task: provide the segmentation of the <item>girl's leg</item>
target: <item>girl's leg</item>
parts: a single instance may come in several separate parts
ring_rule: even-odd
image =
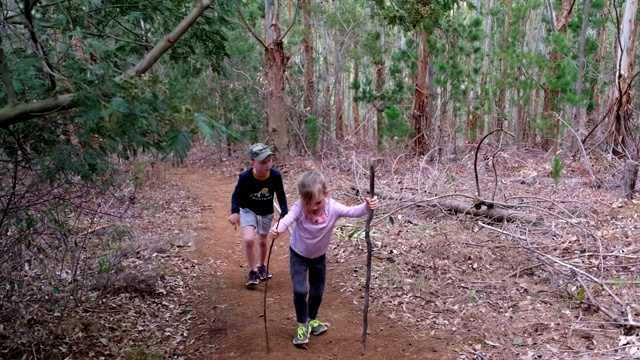
[[[309,267],[309,288],[308,311],[309,319],[316,319],[317,317],[318,311],[322,301],[326,280],[326,254],[318,258],[311,260]]]
[[[305,324],[309,319],[308,315],[307,298],[308,290],[307,283],[308,259],[298,254],[292,249],[290,249],[290,271],[293,287],[293,300],[296,313],[296,319],[299,324]]]

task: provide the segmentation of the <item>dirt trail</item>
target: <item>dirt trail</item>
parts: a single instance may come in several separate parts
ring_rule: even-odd
[[[200,295],[193,307],[197,319],[190,332],[191,341],[186,352],[201,359],[285,359],[304,356],[313,359],[393,359],[398,357],[410,359],[453,359],[456,353],[452,348],[451,339],[438,339],[437,335],[426,339],[414,338],[411,330],[389,320],[374,309],[369,311],[369,330],[366,355],[361,355],[362,309],[354,301],[351,295],[341,294],[334,284],[337,277],[347,278],[350,274],[341,273],[340,265],[328,257],[328,272],[327,287],[319,317],[332,325],[329,331],[321,336],[311,338],[306,350],[297,349],[291,343],[295,328],[295,318],[291,295],[292,291],[288,270],[288,234],[276,240],[271,257],[271,270],[274,275],[268,286],[267,312],[270,354],[266,355],[266,345],[263,314],[264,283],[253,291],[245,289],[244,284],[247,271],[242,252],[240,230],[235,230],[228,222],[230,195],[237,180],[192,168],[183,168],[171,172],[169,179],[186,187],[190,193],[201,205],[202,212],[181,220],[184,225],[197,233],[194,255],[201,265],[196,288]]]

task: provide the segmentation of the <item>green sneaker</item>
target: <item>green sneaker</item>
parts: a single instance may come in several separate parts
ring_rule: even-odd
[[[328,328],[329,324],[327,323],[328,324],[323,323],[316,319],[314,319],[309,321],[309,325],[311,334],[315,336],[321,335],[322,334],[328,330]]]
[[[297,346],[300,345],[307,344],[309,340],[309,338],[308,340],[310,328],[308,324],[298,324],[297,329],[296,335],[293,339],[293,344]]]

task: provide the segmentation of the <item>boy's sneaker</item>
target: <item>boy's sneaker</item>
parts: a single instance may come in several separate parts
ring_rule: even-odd
[[[327,324],[323,323],[316,319],[314,319],[309,321],[309,325],[311,334],[315,336],[321,335],[322,334],[328,330],[328,322]]]
[[[309,336],[310,326],[307,324],[298,324],[296,334],[293,339],[293,344],[297,346],[307,344],[309,340]]]
[[[259,283],[259,276],[257,271],[251,270],[249,273],[248,280],[246,284],[246,287],[249,289],[255,289],[256,287]]]
[[[272,278],[272,274],[269,272],[268,271],[265,265],[264,264],[258,266],[258,272],[260,280],[264,281],[265,280],[269,278]]]

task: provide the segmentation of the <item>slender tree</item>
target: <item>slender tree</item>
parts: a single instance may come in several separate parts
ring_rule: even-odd
[[[630,123],[633,115],[632,106],[632,93],[631,89],[633,76],[633,64],[638,35],[637,16],[638,0],[626,0],[621,23],[619,25],[619,35],[616,43],[617,51],[615,80],[613,84],[613,100],[610,105],[609,129],[607,139],[608,146],[616,154],[623,154],[629,158],[636,160],[638,156],[637,151],[634,147],[637,146],[631,138]]]
[[[265,16],[264,20],[265,30],[265,35],[264,39],[250,26],[241,12],[239,14],[243,22],[249,31],[262,46],[265,52],[264,58],[266,82],[267,122],[270,143],[274,146],[275,154],[278,159],[285,161],[289,159],[288,144],[289,139],[287,117],[287,105],[285,89],[286,85],[286,72],[290,56],[285,52],[284,39],[291,28],[295,23],[295,18],[291,25],[285,32],[281,27],[280,20],[281,15],[280,4],[278,0],[264,0]]]

